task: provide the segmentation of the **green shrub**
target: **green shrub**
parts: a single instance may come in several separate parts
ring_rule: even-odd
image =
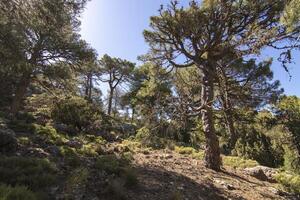
[[[136,169],[134,169],[130,167],[126,167],[123,172],[122,177],[125,183],[125,186],[128,188],[133,188],[138,185],[138,181],[137,174],[135,170]]]
[[[96,169],[106,171],[107,173],[114,174],[120,174],[122,170],[123,167],[127,165],[127,163],[122,160],[118,158],[114,155],[101,155],[97,160],[95,164]]]
[[[26,137],[21,137],[17,138],[18,142],[18,143],[25,145],[27,145],[31,144],[31,142],[30,138]]]
[[[236,168],[243,168],[254,167],[259,165],[256,161],[248,159],[244,159],[240,157],[230,156],[224,156],[222,157],[223,163],[226,166],[228,166]]]
[[[33,133],[34,129],[34,127],[32,123],[29,123],[23,120],[15,120],[11,121],[8,125],[8,127],[16,132],[22,132],[29,133]]]
[[[45,159],[28,158],[20,157],[0,157],[0,182],[10,185],[14,186],[19,185],[23,185],[34,191],[50,186],[56,182],[56,170],[55,166]]]
[[[38,199],[36,195],[36,194],[31,191],[26,188],[28,187],[22,186],[16,186],[14,187],[8,186],[1,184],[0,187],[0,200],[36,200]]]
[[[55,105],[52,110],[51,115],[55,122],[61,123],[72,126],[75,128],[79,129],[81,131],[89,126],[95,121],[101,117],[98,110],[92,106],[89,102],[82,98],[80,97],[75,96],[67,98],[61,100],[57,103]]]
[[[85,144],[87,145],[84,145],[79,149],[76,151],[80,154],[84,156],[93,157],[98,156],[98,152],[96,151],[97,149],[97,145],[89,144]]]
[[[300,194],[300,175],[296,174],[291,174],[284,172],[280,172],[282,173],[279,173],[275,176],[276,180],[280,183],[282,188],[289,192]]]
[[[81,165],[81,161],[77,153],[75,148],[73,148],[66,146],[61,146],[60,148],[59,146],[60,154],[60,155],[64,157],[64,161],[67,166],[76,167],[82,166]]]
[[[246,132],[244,136],[238,140],[232,153],[234,155],[248,159],[256,160],[258,162],[263,165],[271,167],[276,167],[277,163],[276,162],[275,154],[272,148],[272,144],[270,138],[265,135],[258,132],[253,128],[249,129],[251,130],[245,130]]]
[[[67,137],[61,134],[57,133],[56,129],[55,129],[51,126],[48,125],[44,126],[36,124],[33,125],[34,129],[34,133],[40,138],[41,138],[47,142],[51,144],[62,145],[66,143],[67,141]]]
[[[194,148],[190,147],[176,146],[175,147],[175,152],[179,153],[180,154],[189,154],[190,155],[196,152],[196,150]]]

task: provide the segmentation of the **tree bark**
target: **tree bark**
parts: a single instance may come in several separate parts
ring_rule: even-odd
[[[110,91],[108,105],[108,115],[110,116],[111,115],[112,103],[114,91],[114,88],[112,87],[110,87]]]
[[[214,170],[219,171],[221,166],[221,159],[220,154],[219,141],[215,132],[213,114],[213,108],[212,110],[214,95],[214,82],[213,71],[203,70],[202,85],[202,92],[201,99],[203,106],[203,108],[201,112],[202,116],[203,130],[205,135],[206,141],[205,158],[205,162],[204,162],[206,167]]]
[[[31,74],[29,73],[25,73],[21,79],[18,85],[16,90],[15,95],[13,98],[13,100],[11,106],[11,113],[14,117],[16,115],[19,110],[23,99],[26,93],[26,91],[30,84],[31,80]]]
[[[232,108],[227,108],[229,109],[226,109],[224,113],[225,113],[225,117],[227,129],[229,134],[229,142],[228,146],[230,151],[234,149],[238,138],[235,130],[233,116],[231,109]]]

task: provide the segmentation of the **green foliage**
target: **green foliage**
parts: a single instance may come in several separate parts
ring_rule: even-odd
[[[67,142],[67,138],[65,135],[57,133],[56,129],[49,125],[44,126],[36,124],[33,124],[33,127],[35,135],[40,139],[41,139],[46,142],[50,144],[61,145],[65,144]]]
[[[0,200],[38,200],[36,194],[31,191],[26,188],[28,187],[22,186],[17,186],[13,187],[1,184],[0,187]]]
[[[179,153],[180,154],[190,154],[190,155],[196,152],[196,150],[194,148],[190,147],[176,146],[175,147],[175,152]]]
[[[89,127],[92,123],[93,122],[101,118],[99,111],[97,110],[89,103],[84,99],[80,97],[79,97],[74,96],[63,99],[56,103],[52,111],[52,117],[56,122],[61,123],[72,126],[82,131],[83,130]]]
[[[286,142],[287,146],[288,147],[284,147],[287,151],[285,157],[285,165],[287,165],[289,169],[290,168],[295,171],[300,171],[299,167],[300,165],[300,98],[299,98],[295,96],[285,96],[280,99],[280,100],[276,106],[277,114],[278,118],[283,125],[285,126],[287,131],[284,131],[284,141]]]
[[[54,184],[56,181],[56,169],[54,165],[45,159],[40,159],[20,157],[1,157],[0,162],[0,182],[10,185],[14,186],[19,185],[23,185],[34,191],[43,189]]]
[[[222,157],[223,163],[226,166],[228,166],[236,168],[245,168],[254,167],[259,165],[259,163],[254,160],[246,159],[240,157],[230,156],[224,156]]]
[[[275,176],[276,180],[280,183],[283,188],[289,192],[300,194],[300,175],[298,174],[293,174],[285,172],[280,172],[282,173],[279,173]]]
[[[60,148],[59,146],[61,156],[65,157],[64,158],[65,164],[68,166],[73,167],[77,167],[81,166],[82,163],[78,154],[77,153],[75,148],[73,148],[66,146],[61,146]]]
[[[272,167],[276,166],[277,164],[278,163],[273,163],[276,161],[270,138],[263,134],[259,133],[256,129],[252,128],[249,130],[243,130],[247,132],[237,141],[237,142],[233,151],[233,155],[235,155],[246,158],[247,159],[252,159],[258,161],[260,164],[265,165]]]
[[[284,14],[281,19],[281,22],[287,26],[288,27],[288,31],[291,32],[295,30],[299,25],[300,13],[300,4],[299,0],[293,0],[289,2],[289,4],[285,7],[285,11]]]
[[[96,169],[104,171],[110,174],[115,174],[120,175],[123,170],[124,167],[128,165],[128,162],[125,160],[118,158],[114,155],[102,155],[96,160],[95,167]]]

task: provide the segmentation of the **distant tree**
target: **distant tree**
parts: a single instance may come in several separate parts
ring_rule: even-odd
[[[217,66],[224,56],[229,54],[239,58],[246,56],[259,54],[262,48],[266,46],[273,46],[278,48],[282,48],[278,42],[285,39],[289,41],[295,39],[299,30],[295,30],[287,33],[285,25],[279,22],[288,0],[268,1],[250,1],[236,0],[232,1],[216,0],[205,0],[200,4],[195,1],[191,1],[189,8],[180,8],[177,1],[172,1],[168,7],[160,9],[159,16],[151,17],[151,30],[145,30],[144,35],[151,48],[148,58],[156,60],[159,59],[168,66],[180,68],[189,67],[194,65],[202,71],[202,78],[201,82],[202,88],[201,105],[199,108],[199,115],[201,112],[204,133],[206,138],[205,165],[209,168],[216,170],[220,170],[221,162],[219,143],[218,139],[215,133],[213,114],[213,107]]]
[[[295,155],[293,159],[291,164],[294,169],[300,170],[299,166],[300,162],[300,98],[299,98],[295,96],[285,96],[280,99],[280,100],[276,106],[277,114],[277,116],[280,121],[280,123],[284,124],[288,130],[290,134],[290,138],[289,138],[291,142],[289,147],[295,151]]]
[[[218,65],[217,72],[217,85],[216,89],[217,99],[222,111],[223,111],[225,122],[229,136],[229,142],[228,146],[230,150],[234,149],[235,144],[238,138],[238,134],[235,129],[234,125],[234,121],[238,121],[238,118],[235,113],[235,109],[246,108],[258,109],[268,104],[274,103],[280,96],[283,92],[283,89],[280,89],[280,81],[272,81],[273,77],[273,73],[270,68],[272,61],[270,60],[262,62],[257,64],[254,58],[247,61],[239,59],[232,62],[227,61],[230,65],[223,64]],[[222,63],[227,62],[224,58]]]
[[[108,83],[109,87],[108,104],[108,109],[107,111],[108,115],[111,115],[113,99],[115,90],[117,86],[126,81],[130,78],[132,70],[133,72],[135,65],[135,64],[130,62],[126,60],[123,60],[119,58],[114,58],[107,55],[104,55],[99,62],[101,75],[99,77],[100,80],[105,83]]]
[[[40,75],[47,75],[44,73],[54,66],[57,66],[57,62],[64,62],[70,69],[74,69],[81,59],[86,57],[91,54],[90,48],[80,37],[78,32],[80,24],[78,17],[84,6],[87,0],[32,0],[28,1],[16,0],[14,1],[1,1],[0,6],[0,13],[1,17],[0,24],[0,65],[5,67],[11,73],[17,73],[16,84],[13,93],[13,98],[11,106],[11,111],[14,115],[17,112],[30,84],[34,82],[35,78]]]

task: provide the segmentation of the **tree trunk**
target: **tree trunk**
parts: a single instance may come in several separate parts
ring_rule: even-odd
[[[16,90],[15,95],[13,98],[13,100],[11,106],[11,112],[13,116],[15,116],[19,110],[23,99],[26,93],[26,91],[30,84],[31,80],[31,74],[29,73],[25,73],[27,74],[24,74],[19,83],[17,86]]]
[[[203,108],[201,112],[202,116],[203,129],[205,136],[206,140],[205,159],[205,165],[206,167],[214,170],[219,171],[221,166],[221,159],[220,154],[219,141],[215,132],[213,116],[213,112],[212,105],[213,107],[214,89],[214,85],[213,72],[205,70],[203,70],[202,87],[202,92],[201,99],[203,106]]]
[[[112,87],[110,87],[110,91],[108,105],[108,115],[110,116],[111,115],[112,103],[114,91],[114,88]]]
[[[225,117],[227,129],[229,134],[229,142],[228,146],[230,151],[234,149],[238,138],[237,137],[237,136],[234,125],[233,115],[231,109],[232,108],[227,108],[229,109],[226,109],[224,113],[225,113]]]
[[[135,122],[134,121],[135,109],[135,108],[136,107],[132,106],[132,110],[131,123]]]

